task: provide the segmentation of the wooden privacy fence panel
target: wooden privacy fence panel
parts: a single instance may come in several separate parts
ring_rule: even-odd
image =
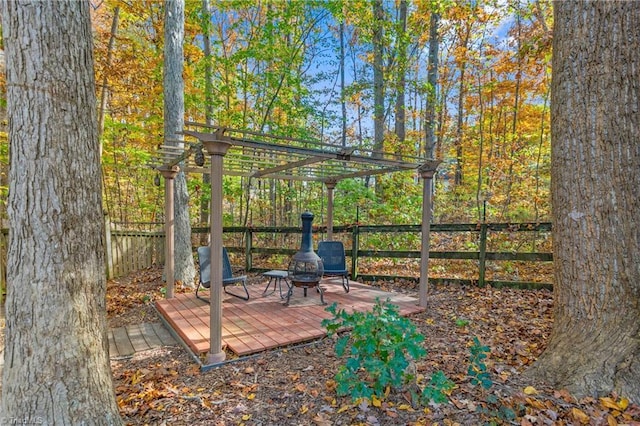
[[[165,254],[164,249],[164,233],[156,231],[130,230],[111,230],[112,225],[107,221],[105,228],[105,268],[106,276],[110,279],[126,275],[130,273],[156,265],[164,263]],[[0,304],[3,303],[7,288],[6,269],[8,230],[3,228],[0,233]],[[153,224],[155,228],[162,227],[162,224]]]
[[[106,253],[107,273],[107,278],[113,278],[123,276],[135,271],[147,268],[157,264],[164,264],[164,233],[156,232],[126,231],[121,231],[111,230],[110,235],[110,243],[107,247]]]
[[[105,217],[105,258],[107,278],[114,278],[127,275],[127,274],[159,264],[163,264],[165,259],[165,239],[163,229],[164,223],[121,223],[111,222]]]

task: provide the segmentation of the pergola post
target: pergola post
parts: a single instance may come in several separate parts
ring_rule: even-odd
[[[210,234],[211,253],[210,264],[210,348],[207,358],[208,365],[222,362],[226,356],[222,348],[222,292],[223,268],[222,259],[223,237],[223,158],[231,144],[223,141],[202,141],[203,145],[211,159],[211,168],[210,172],[211,180]]]
[[[327,240],[332,241],[333,239],[333,215],[334,199],[334,195],[333,191],[337,184],[337,180],[328,180],[324,182],[328,192],[327,213]]]
[[[438,165],[440,164],[440,160],[428,160],[418,169],[423,180],[423,199],[422,208],[421,241],[421,255],[420,272],[419,295],[419,304],[422,308],[427,306],[428,281],[428,267],[430,244],[430,229],[432,205],[431,204],[432,180]]]
[[[166,288],[166,298],[170,299],[174,297],[175,272],[174,243],[175,217],[174,219],[174,180],[179,171],[179,166],[173,166],[169,167],[161,167],[157,169],[165,179],[165,266]]]

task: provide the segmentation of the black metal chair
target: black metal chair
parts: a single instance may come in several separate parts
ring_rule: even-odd
[[[223,247],[222,251],[223,281],[222,283],[225,293],[239,298],[245,300],[249,300],[249,293],[246,284],[247,276],[233,276],[231,265],[226,248]],[[201,286],[205,288],[210,288],[210,262],[211,252],[209,246],[202,246],[197,249],[199,266],[200,268],[200,277],[198,286],[196,290],[196,297],[201,300],[208,302],[209,300],[198,295],[199,290]],[[245,295],[240,295],[227,291],[227,287],[240,283],[244,291]]]
[[[323,260],[324,276],[340,276],[342,279],[342,285],[347,294],[349,291],[349,285],[348,272],[346,268],[346,257],[343,243],[339,241],[320,241],[318,244],[317,255]]]

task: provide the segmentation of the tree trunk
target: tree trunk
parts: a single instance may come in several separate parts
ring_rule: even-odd
[[[113,53],[118,25],[120,8],[116,7],[114,10],[114,15],[112,20],[111,31],[107,49],[107,53],[105,70],[102,81],[100,100],[100,104],[98,114],[98,134],[100,146],[100,156],[102,156],[103,147],[101,137],[104,131],[104,122],[109,95],[108,81],[108,77],[113,58]]]
[[[427,73],[428,87],[426,112],[425,127],[425,157],[430,159],[435,158],[436,146],[436,137],[435,132],[436,122],[435,107],[437,90],[436,90],[438,75],[438,61],[439,39],[438,33],[440,16],[437,12],[433,11],[430,20],[429,44],[428,59],[428,69]]]
[[[535,216],[534,217],[534,222],[538,223],[540,216],[540,210],[539,206],[540,200],[541,180],[541,170],[543,145],[547,139],[547,135],[545,132],[547,124],[545,120],[548,105],[549,93],[549,89],[547,89],[544,94],[543,99],[543,108],[540,121],[540,135],[537,150],[537,154],[535,170],[535,184],[534,207]]]
[[[374,150],[383,150],[384,132],[384,114],[385,110],[384,99],[384,77],[383,60],[384,38],[383,32],[384,16],[384,12],[382,0],[373,0],[373,12],[374,16],[373,31],[373,47],[374,101]]]
[[[340,77],[341,99],[341,145],[346,148],[347,120],[346,93],[345,76],[345,27],[344,20],[341,20],[339,27],[340,41]]]
[[[401,146],[404,142],[406,137],[405,91],[406,91],[407,47],[406,35],[407,19],[407,4],[406,0],[400,0],[397,38],[398,52],[396,90],[395,119],[395,132],[398,144],[396,150],[400,152]]]
[[[517,33],[515,51],[517,58],[517,68],[515,74],[514,103],[511,124],[511,134],[509,138],[508,172],[507,173],[506,197],[502,207],[502,216],[503,220],[510,220],[509,211],[513,194],[513,188],[514,180],[519,178],[514,175],[514,164],[519,160],[517,156],[520,144],[521,135],[518,131],[518,127],[520,103],[523,69],[523,59],[520,53],[522,40],[522,20],[519,2],[515,4],[516,12],[516,29]]]
[[[637,223],[640,216],[640,148],[640,86],[639,81],[640,47],[640,10],[634,2],[556,2],[554,6],[553,69],[551,92],[552,182],[555,321],[548,347],[529,373],[543,378],[558,387],[564,387],[578,395],[599,396],[614,392],[640,404],[640,230]]]
[[[384,129],[385,107],[384,72],[383,60],[384,48],[384,25],[385,15],[382,0],[373,0],[373,14],[374,18],[373,27],[373,78],[374,100],[374,151],[372,156],[379,159],[384,148]],[[378,197],[381,193],[380,179],[375,179],[375,190]],[[364,179],[368,188],[371,177],[368,176]]]
[[[478,133],[477,137],[478,141],[478,167],[477,176],[476,199],[476,206],[478,218],[478,222],[482,221],[482,222],[486,221],[486,197],[483,188],[483,170],[484,166],[483,162],[484,152],[484,131],[485,109],[483,93],[483,83],[482,74],[480,73],[477,78],[478,82],[477,86],[478,106]]]
[[[458,104],[457,119],[455,143],[456,160],[454,182],[456,186],[462,185],[463,177],[463,140],[464,108],[464,99],[466,92],[466,85],[465,76],[467,61],[466,55],[461,60],[459,67],[459,91]],[[471,32],[471,24],[467,22],[461,42],[461,46],[466,53]]]
[[[211,6],[209,0],[202,0],[202,10],[203,16],[202,25],[203,35],[203,49],[205,64],[205,116],[206,124],[211,126],[214,124],[213,73],[211,49]],[[200,204],[200,227],[209,227],[210,221],[210,201],[208,197],[201,197]],[[209,173],[202,173],[202,179],[203,187],[210,188],[211,180]],[[210,240],[208,232],[200,234],[200,245],[204,246],[209,244]],[[228,95],[227,97],[227,109],[229,109]]]
[[[184,0],[166,0],[165,5],[165,54],[163,79],[164,87],[164,124],[165,140],[168,145],[183,146],[181,133],[184,127],[184,95],[183,62],[184,14]],[[189,209],[189,198],[185,174],[181,171],[176,176],[174,186],[174,194],[175,238],[174,242],[175,274],[175,281],[188,286],[193,286],[195,277],[195,267],[193,259],[191,237],[191,227]]]
[[[121,424],[113,387],[108,352],[106,313],[106,287],[103,238],[104,224],[101,195],[101,180],[89,2],[23,2],[1,1],[2,26],[7,63],[7,93],[11,157],[8,206],[10,230],[7,273],[9,285],[6,306],[6,335],[0,420],[64,425]]]

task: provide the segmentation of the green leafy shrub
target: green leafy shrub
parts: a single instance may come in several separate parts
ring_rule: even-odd
[[[490,351],[490,348],[481,344],[477,336],[474,336],[473,340],[473,344],[470,348],[470,363],[467,373],[471,380],[471,384],[475,386],[479,385],[488,390],[493,384],[484,361],[487,357],[487,355]]]
[[[398,308],[387,301],[382,303],[377,299],[372,311],[347,313],[343,310],[338,310],[335,303],[325,309],[334,316],[321,322],[331,336],[341,330],[351,329],[351,332],[343,335],[337,340],[335,347],[336,354],[340,357],[346,356],[346,362],[340,366],[335,378],[337,384],[336,391],[339,396],[349,395],[355,400],[362,398],[371,399],[374,395],[380,399],[384,399],[388,387],[398,389],[417,380],[415,373],[411,368],[412,363],[426,355],[426,350],[421,344],[425,339],[416,329],[414,324],[408,319],[400,316]],[[453,384],[441,371],[432,376],[430,381],[421,394],[422,402],[433,400],[437,402],[446,402],[446,392],[453,388]]]
[[[448,402],[447,395],[454,389],[455,385],[442,371],[438,371],[433,373],[428,384],[423,388],[421,396],[421,400],[424,405],[432,401],[437,404],[442,404]]]

